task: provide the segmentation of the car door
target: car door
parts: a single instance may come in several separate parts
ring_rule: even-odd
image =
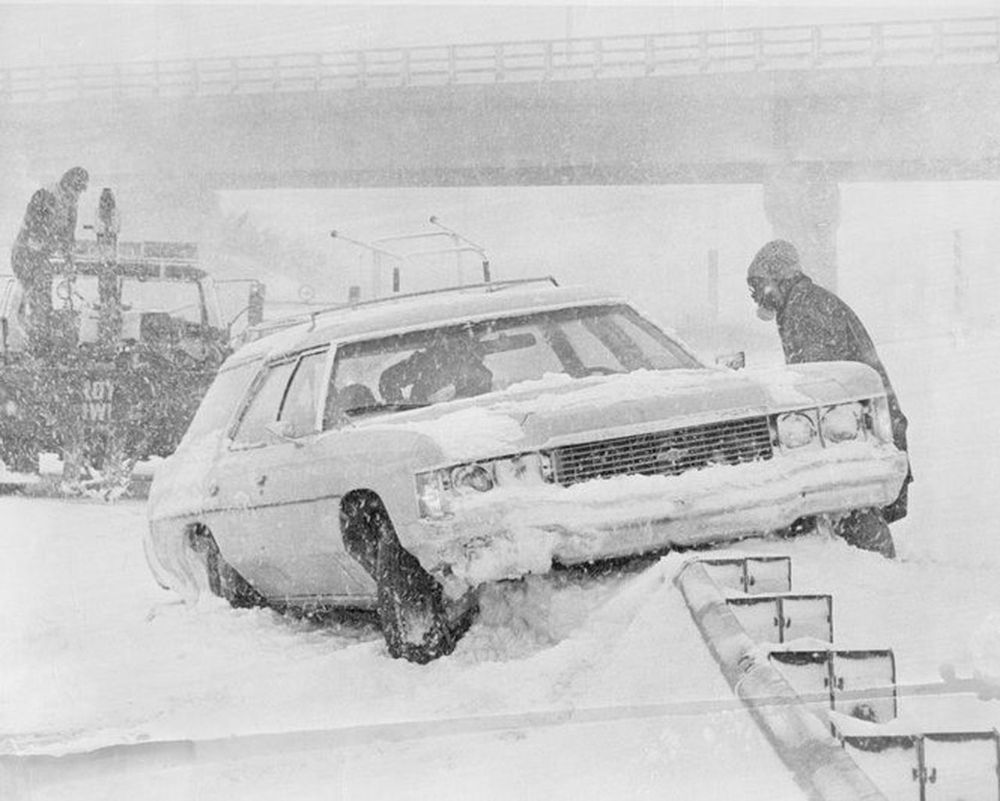
[[[343,566],[346,555],[339,546],[339,497],[322,468],[324,443],[319,438],[321,402],[330,367],[330,349],[319,348],[271,362],[259,377],[234,428],[230,449],[220,460],[211,480],[222,511],[213,530],[223,556],[266,597],[294,600],[334,596],[343,598],[360,595],[364,589]]]

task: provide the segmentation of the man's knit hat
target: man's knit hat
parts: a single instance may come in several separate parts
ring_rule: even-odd
[[[778,280],[789,278],[801,273],[798,253],[795,247],[787,241],[778,239],[768,242],[758,251],[748,269],[748,277],[763,277]]]

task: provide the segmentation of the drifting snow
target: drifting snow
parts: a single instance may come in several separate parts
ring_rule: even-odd
[[[4,557],[0,562],[0,753],[62,754],[114,743],[197,739],[203,744],[194,750],[162,748],[136,764],[91,758],[69,767],[35,765],[30,801],[216,798],[374,799],[581,798],[799,799],[803,797],[749,716],[740,708],[698,634],[671,580],[681,561],[672,556],[642,569],[584,581],[573,573],[542,576],[491,586],[483,595],[481,616],[452,656],[423,667],[389,659],[377,629],[367,622],[341,621],[322,626],[260,610],[233,610],[211,598],[190,607],[152,581],[140,548],[146,513],[141,503],[104,504],[0,497]],[[909,685],[938,682],[949,665],[962,677],[1000,675],[1000,558],[991,524],[1000,454],[984,432],[1000,425],[994,367],[1000,349],[995,341],[971,343],[957,350],[945,341],[882,351],[908,416],[915,473],[910,517],[893,527],[901,559],[891,562],[817,535],[786,541],[747,540],[726,553],[791,555],[795,591],[832,593],[837,647],[894,649],[901,692],[901,727],[922,731],[1000,726],[1000,702],[979,700],[975,694],[908,695]]]

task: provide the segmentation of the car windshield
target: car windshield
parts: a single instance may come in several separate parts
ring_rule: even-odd
[[[164,312],[189,322],[202,323],[202,305],[199,285],[195,282],[171,280],[142,279],[129,276],[121,279],[121,302],[125,311],[148,312]],[[72,305],[77,308],[95,308],[99,306],[98,278],[92,275],[78,275],[72,281],[72,291],[66,281],[56,281],[53,288],[53,303],[56,309],[66,305],[68,295],[72,297]]]
[[[349,416],[421,406],[503,390],[521,383],[560,376],[578,379],[595,375],[698,367],[702,366],[679,345],[628,306],[618,305],[569,308],[414,332],[344,345],[338,350],[329,400],[328,421],[337,412]]]

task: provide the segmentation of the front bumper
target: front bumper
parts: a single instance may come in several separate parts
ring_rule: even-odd
[[[758,535],[784,527],[803,516],[842,513],[857,508],[885,506],[896,498],[907,472],[907,456],[892,447],[858,443],[802,453],[776,455],[769,461],[733,466],[716,466],[675,476],[629,476],[585,482],[568,487],[549,485],[528,490],[502,489],[462,497],[453,504],[453,516],[442,520],[422,520],[397,527],[401,542],[442,583],[448,596],[457,597],[481,583],[549,571],[554,562],[567,565],[636,554],[673,546],[688,546]]]

